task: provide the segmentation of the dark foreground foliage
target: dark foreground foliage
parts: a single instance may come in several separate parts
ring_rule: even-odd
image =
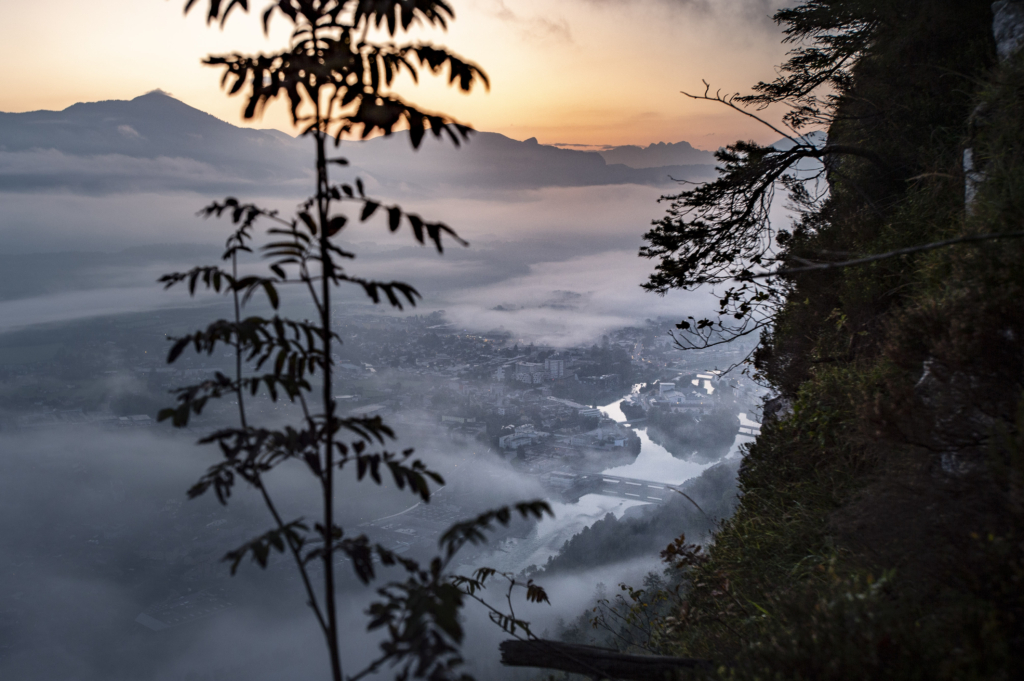
[[[429,503],[432,485],[443,485],[445,480],[407,449],[394,452],[395,433],[380,417],[345,415],[335,398],[337,350],[341,342],[332,298],[343,285],[361,289],[370,300],[400,309],[415,305],[421,295],[407,282],[363,279],[349,269],[356,256],[337,243],[347,225],[381,218],[392,233],[406,226],[420,245],[432,244],[439,253],[451,242],[466,245],[451,228],[367,195],[359,177],[338,183],[333,170],[348,165],[345,158],[330,157],[331,142],[355,133],[365,137],[406,127],[413,146],[418,147],[427,132],[459,144],[470,132],[468,127],[411,105],[389,91],[394,79],[404,71],[415,81],[421,71],[446,74],[463,92],[487,78],[479,68],[442,48],[419,42],[394,43],[411,25],[444,27],[455,14],[444,0],[266,0],[262,15],[265,32],[272,19],[291,23],[288,47],[274,54],[210,56],[205,63],[223,69],[222,85],[246,98],[244,117],[253,119],[272,99],[287,97],[293,121],[311,143],[311,165],[315,171],[315,192],[289,216],[232,198],[211,203],[199,214],[232,223],[220,263],[162,276],[163,284],[229,296],[234,315],[174,339],[167,361],[173,362],[188,350],[209,356],[225,351],[236,360],[230,375],[218,371],[196,384],[176,389],[177,405],[160,411],[159,418],[184,428],[214,400],[228,397],[238,407],[237,423],[208,432],[198,443],[215,446],[221,456],[187,493],[193,498],[212,492],[225,505],[239,483],[257,491],[268,512],[271,528],[225,553],[232,575],[248,560],[266,569],[275,553],[286,555],[298,571],[308,604],[324,638],[334,681],[353,680],[391,669],[398,678],[463,679],[461,645],[465,634],[459,612],[467,598],[486,603],[478,593],[493,569],[467,578],[450,573],[451,561],[463,545],[484,543],[487,532],[518,517],[538,519],[551,510],[545,501],[526,502],[489,511],[452,527],[439,540],[439,554],[421,563],[336,524],[342,475],[379,485],[389,482]],[[378,632],[379,655],[358,673],[343,673],[340,642],[352,631],[339,620],[336,572],[340,565],[350,566],[365,585],[386,574],[367,613],[369,630]],[[314,483],[315,518],[285,517],[269,483],[283,467],[301,471]],[[292,403],[292,421],[277,427],[255,422],[249,404],[258,396]],[[186,14],[195,4],[206,5],[208,21],[224,24],[235,9],[249,11],[248,0],[186,1]],[[313,312],[313,320],[283,316],[281,290],[296,288]],[[513,588],[524,585],[529,601],[547,601],[545,591],[532,583],[521,585],[509,578],[508,605]],[[492,618],[507,630],[519,625],[516,619],[490,607]],[[250,314],[253,296],[264,298],[270,314]],[[265,274],[247,274],[254,259],[266,265]]]
[[[828,127],[821,177],[825,191],[816,197],[765,164],[780,162],[780,152],[739,144],[720,155],[727,172],[717,187],[681,194],[668,217],[655,227],[645,254],[662,258],[650,286],[655,290],[739,277],[722,308],[745,318],[744,302],[761,308],[762,342],[755,356],[757,369],[778,395],[776,418],[768,419],[739,472],[741,499],[736,515],[719,529],[707,556],[678,549],[667,554],[684,597],[658,620],[657,652],[717,660],[713,677],[751,679],[1018,679],[1024,630],[1024,242],[1014,238],[984,240],[885,259],[859,266],[754,278],[759,269],[844,260],[952,238],[1020,232],[1024,205],[1024,54],[998,62],[992,34],[993,10],[988,0],[810,0],[776,15],[792,38],[804,38],[774,83],[760,85],[746,104],[789,106],[789,122],[802,132],[818,123]],[[803,215],[791,229],[769,230],[760,211],[759,181],[789,188]],[[981,174],[976,200],[965,206],[964,149],[971,149]],[[725,190],[755,201],[734,203]],[[681,331],[703,331],[689,321]]]

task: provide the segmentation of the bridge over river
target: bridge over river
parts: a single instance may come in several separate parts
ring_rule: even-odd
[[[603,496],[616,497],[649,503],[667,503],[680,488],[674,485],[639,479],[596,473],[591,474],[563,472],[559,471],[542,475],[541,480],[548,488],[559,492],[564,501],[571,503],[588,494],[595,494]]]

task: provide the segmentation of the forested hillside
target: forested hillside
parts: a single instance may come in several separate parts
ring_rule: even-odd
[[[753,96],[732,102],[755,114],[761,105],[788,108],[794,145],[785,151],[743,142],[719,152],[721,179],[677,196],[667,216],[648,235],[644,254],[658,263],[648,287],[656,291],[719,283],[725,319],[681,323],[681,340],[698,346],[748,332],[762,334],[753,365],[777,396],[765,406],[769,417],[738,474],[742,497],[735,516],[721,527],[705,558],[677,547],[667,552],[683,595],[659,625],[659,652],[714,660],[713,676],[741,679],[934,679],[1017,678],[1024,637],[1024,239],[1024,54],[1019,50],[1024,4],[978,0],[810,0],[775,15],[795,46],[777,81],[758,85]],[[800,216],[792,227],[770,223],[764,204],[785,187]],[[792,168],[804,158],[823,162],[820,184],[800,183]],[[807,142],[798,135],[826,128],[827,143]]]

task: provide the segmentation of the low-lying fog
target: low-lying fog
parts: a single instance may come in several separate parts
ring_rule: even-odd
[[[266,572],[246,562],[233,579],[220,559],[225,552],[269,527],[260,499],[241,485],[226,508],[210,496],[188,501],[185,492],[217,454],[195,445],[204,424],[179,432],[160,426],[117,428],[59,421],[67,414],[155,414],[154,395],[164,400],[168,387],[157,374],[165,334],[181,333],[206,312],[223,314],[223,301],[192,300],[182,291],[164,292],[155,280],[163,273],[217,261],[229,224],[195,217],[198,209],[227,193],[290,213],[303,198],[308,177],[297,142],[275,133],[225,131],[223,123],[196,118],[208,142],[221,133],[260,143],[243,164],[203,142],[184,125],[179,136],[193,145],[182,151],[156,133],[175,119],[117,118],[120,102],[98,104],[93,137],[27,139],[6,114],[0,120],[0,241],[0,613],[0,678],[94,681],[222,681],[327,677],[325,649],[291,564],[277,559]],[[493,334],[507,344],[505,357],[547,346],[549,354],[573,346],[610,352],[607,335],[631,326],[651,344],[678,318],[710,312],[716,301],[706,292],[653,296],[639,288],[654,264],[636,256],[646,229],[665,212],[658,196],[680,190],[670,177],[708,178],[708,154],[685,145],[624,149],[608,159],[487,135],[470,156],[470,170],[445,166],[438,180],[432,158],[388,155],[377,166],[367,147],[350,148],[371,194],[454,228],[471,246],[450,244],[443,255],[416,244],[406,227],[392,235],[380,219],[348,227],[342,241],[359,256],[348,269],[359,276],[407,281],[423,293],[422,305],[404,316],[442,310],[451,330]],[[457,566],[464,572],[485,564],[515,573],[530,569],[551,593],[552,605],[525,606],[518,614],[535,622],[535,632],[552,636],[593,602],[599,584],[637,583],[658,566],[658,549],[683,531],[699,540],[732,508],[740,445],[751,438],[737,433],[736,414],[729,412],[721,446],[695,454],[670,444],[674,435],[638,424],[639,453],[632,461],[607,466],[606,474],[688,487],[704,518],[677,499],[663,506],[590,493],[576,500],[557,498],[517,453],[445,433],[434,412],[433,430],[395,429],[449,483],[437,493],[435,507],[455,521],[503,503],[549,497],[556,517],[500,532],[489,548],[468,552]],[[403,545],[400,523],[425,513],[410,494],[346,479],[337,493],[340,522],[351,530],[382,534]],[[340,586],[346,672],[353,673],[376,652],[362,614],[374,593],[346,575]],[[497,664],[497,643],[505,637],[477,608],[467,609],[469,671],[481,678],[510,678]],[[302,472],[285,469],[272,482],[286,517],[313,516],[315,494]],[[158,632],[139,621],[200,594],[208,600],[206,615]],[[583,530],[600,526],[600,532],[641,542],[637,551],[592,557],[603,545]],[[386,374],[364,362],[353,365],[360,375],[399,386],[426,364],[401,359],[409,373]],[[602,413],[625,424],[618,400],[630,391],[628,383],[602,392]],[[357,290],[340,296],[338,310],[356,316],[370,307]],[[712,366],[675,367],[671,357],[639,381]],[[170,98],[149,95],[129,103],[164,108]],[[308,313],[296,296],[286,291],[285,304],[298,304],[298,318]],[[626,341],[611,345],[631,365]],[[473,379],[484,385],[500,362]],[[397,410],[392,416],[418,418],[413,409]],[[524,426],[511,415],[501,428]],[[438,373],[421,379],[449,385]]]
[[[75,429],[0,434],[0,567],[4,574],[0,603],[0,679],[150,679],[155,680],[317,678],[326,675],[323,645],[289,561],[279,559],[265,572],[246,561],[233,579],[219,558],[230,548],[270,527],[259,498],[241,484],[225,508],[212,495],[189,501],[183,493],[217,455],[192,443],[196,434],[153,430],[110,431],[85,427]],[[437,498],[454,499],[463,518],[502,503],[547,496],[535,477],[524,475],[469,443],[416,438],[420,456],[448,479]],[[575,503],[551,503],[556,515],[522,538],[501,541],[495,550],[475,553],[459,569],[466,574],[483,564],[515,573],[554,556],[567,539],[610,513],[620,518],[643,503],[588,494]],[[519,604],[521,616],[533,621],[537,634],[550,633],[588,607],[599,584],[638,583],[646,572],[660,569],[656,554],[619,559],[584,571],[539,578],[552,596],[552,606]],[[338,492],[339,521],[351,531],[375,531],[364,523],[399,513],[415,505],[416,499],[385,484],[381,487],[347,477]],[[376,650],[362,614],[373,594],[343,569],[340,608],[346,625],[343,646],[348,670],[362,667]],[[224,611],[165,631],[151,631],[135,622],[142,611],[188,596],[194,591],[215,594]],[[678,484],[698,475],[709,466],[674,459],[646,437],[637,462],[608,472]],[[498,678],[497,645],[505,636],[472,603],[466,610],[470,671],[482,678]],[[285,470],[273,480],[272,490],[286,518],[312,517],[315,494],[303,472]],[[516,543],[530,550],[509,556]],[[500,602],[502,593],[492,591],[488,597]]]
[[[348,270],[361,276],[408,281],[423,294],[422,309],[445,309],[454,323],[480,331],[501,327],[536,342],[571,345],[599,338],[606,330],[661,315],[698,314],[710,309],[712,300],[707,294],[677,294],[659,298],[639,289],[653,264],[636,256],[644,232],[659,212],[657,187],[623,186],[554,188],[509,193],[484,200],[435,199],[403,202],[408,209],[449,224],[471,243],[467,249],[452,243],[443,255],[415,243],[407,228],[390,235],[385,224],[376,220],[350,228],[347,245],[358,254]],[[0,332],[30,324],[184,304],[183,295],[163,292],[154,282],[164,272],[217,261],[228,223],[194,216],[208,199],[195,194],[159,196],[116,195],[103,197],[19,195],[5,196],[4,216],[0,219],[0,236],[6,244],[0,263]],[[277,199],[268,203],[288,211],[296,202]]]

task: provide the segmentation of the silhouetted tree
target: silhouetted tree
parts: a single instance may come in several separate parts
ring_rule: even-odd
[[[868,139],[861,143],[841,143],[805,132],[831,126],[838,110],[854,98],[852,72],[867,46],[899,8],[870,0],[809,0],[796,7],[778,11],[773,18],[784,27],[785,41],[797,44],[774,81],[757,83],[751,96],[712,94],[709,85],[703,94],[683,93],[694,99],[717,102],[756,119],[779,136],[783,143],[767,146],[742,140],[716,151],[720,174],[716,180],[661,199],[670,203],[667,213],[645,234],[640,256],[659,261],[643,288],[661,294],[675,288],[690,290],[709,285],[720,288],[718,318],[688,318],[677,324],[676,344],[685,349],[709,347],[760,331],[771,324],[791,285],[782,272],[770,277],[772,267],[807,264],[785,250],[790,233],[772,226],[770,211],[778,190],[786,191],[794,209],[810,215],[829,194],[820,181],[844,174],[839,161],[872,164],[878,174],[889,175],[898,162],[889,149],[880,149]],[[757,116],[749,108],[762,109],[775,103],[789,108],[780,128]],[[798,164],[807,159],[824,163],[811,170]]]
[[[328,170],[347,161],[329,156],[329,142],[355,133],[364,138],[405,127],[415,148],[427,132],[461,143],[471,130],[443,115],[423,111],[387,90],[400,73],[446,72],[450,81],[466,92],[487,78],[478,67],[441,48],[424,43],[375,42],[367,36],[383,31],[392,39],[415,23],[445,28],[454,13],[444,0],[277,0],[266,3],[262,16],[265,31],[274,17],[286,19],[293,27],[288,47],[272,54],[210,56],[204,63],[222,68],[225,88],[246,97],[245,118],[255,118],[275,97],[286,96],[294,122],[315,148],[316,191],[292,217],[232,198],[208,205],[201,215],[226,218],[235,226],[221,257],[226,266],[202,266],[161,278],[167,287],[185,283],[193,295],[199,286],[232,297],[234,316],[175,339],[167,361],[173,362],[188,348],[211,355],[220,345],[234,350],[236,371],[176,390],[178,406],[160,411],[160,417],[183,427],[213,399],[227,396],[237,400],[238,426],[220,428],[199,441],[218,445],[223,457],[188,491],[193,498],[212,490],[223,504],[239,479],[258,489],[273,520],[273,528],[226,554],[233,573],[246,557],[265,567],[272,552],[290,553],[300,574],[309,604],[327,643],[333,680],[343,680],[334,568],[336,554],[345,554],[364,583],[375,577],[374,562],[405,569],[406,579],[378,588],[379,601],[369,607],[370,628],[385,631],[380,656],[350,680],[374,672],[386,664],[397,667],[399,678],[457,678],[463,632],[457,611],[491,573],[456,580],[445,570],[457,550],[467,542],[482,543],[486,528],[509,522],[513,514],[535,518],[550,510],[545,502],[529,502],[488,512],[450,529],[441,538],[441,554],[426,565],[393,553],[364,536],[348,536],[335,521],[336,476],[348,474],[380,484],[388,473],[396,486],[429,501],[431,481],[442,485],[442,477],[412,456],[412,450],[388,452],[394,433],[380,418],[340,417],[334,395],[333,357],[340,341],[332,313],[332,292],[341,285],[357,285],[375,304],[385,300],[393,306],[415,305],[419,293],[400,281],[374,281],[354,276],[342,265],[356,257],[334,241],[350,221],[384,214],[391,232],[407,224],[420,244],[431,242],[441,253],[446,239],[465,244],[452,229],[366,195],[362,182],[336,183]],[[312,521],[283,518],[265,483],[266,476],[286,461],[302,464],[320,485],[321,518]],[[284,397],[300,407],[301,421],[274,429],[252,422],[246,402],[263,391],[273,400]],[[313,321],[289,319],[278,314],[281,286],[297,286],[306,292],[317,315]],[[269,264],[266,276],[239,274],[242,260],[254,252],[256,223],[268,224],[268,241],[257,248]],[[247,0],[209,0],[207,21],[225,23],[234,9],[249,10]],[[266,298],[274,312],[272,317],[242,316],[247,303],[258,293]],[[316,560],[323,564],[323,583],[316,586],[309,568]],[[526,584],[528,599],[547,600],[542,590]],[[186,13],[198,3],[187,0]]]

